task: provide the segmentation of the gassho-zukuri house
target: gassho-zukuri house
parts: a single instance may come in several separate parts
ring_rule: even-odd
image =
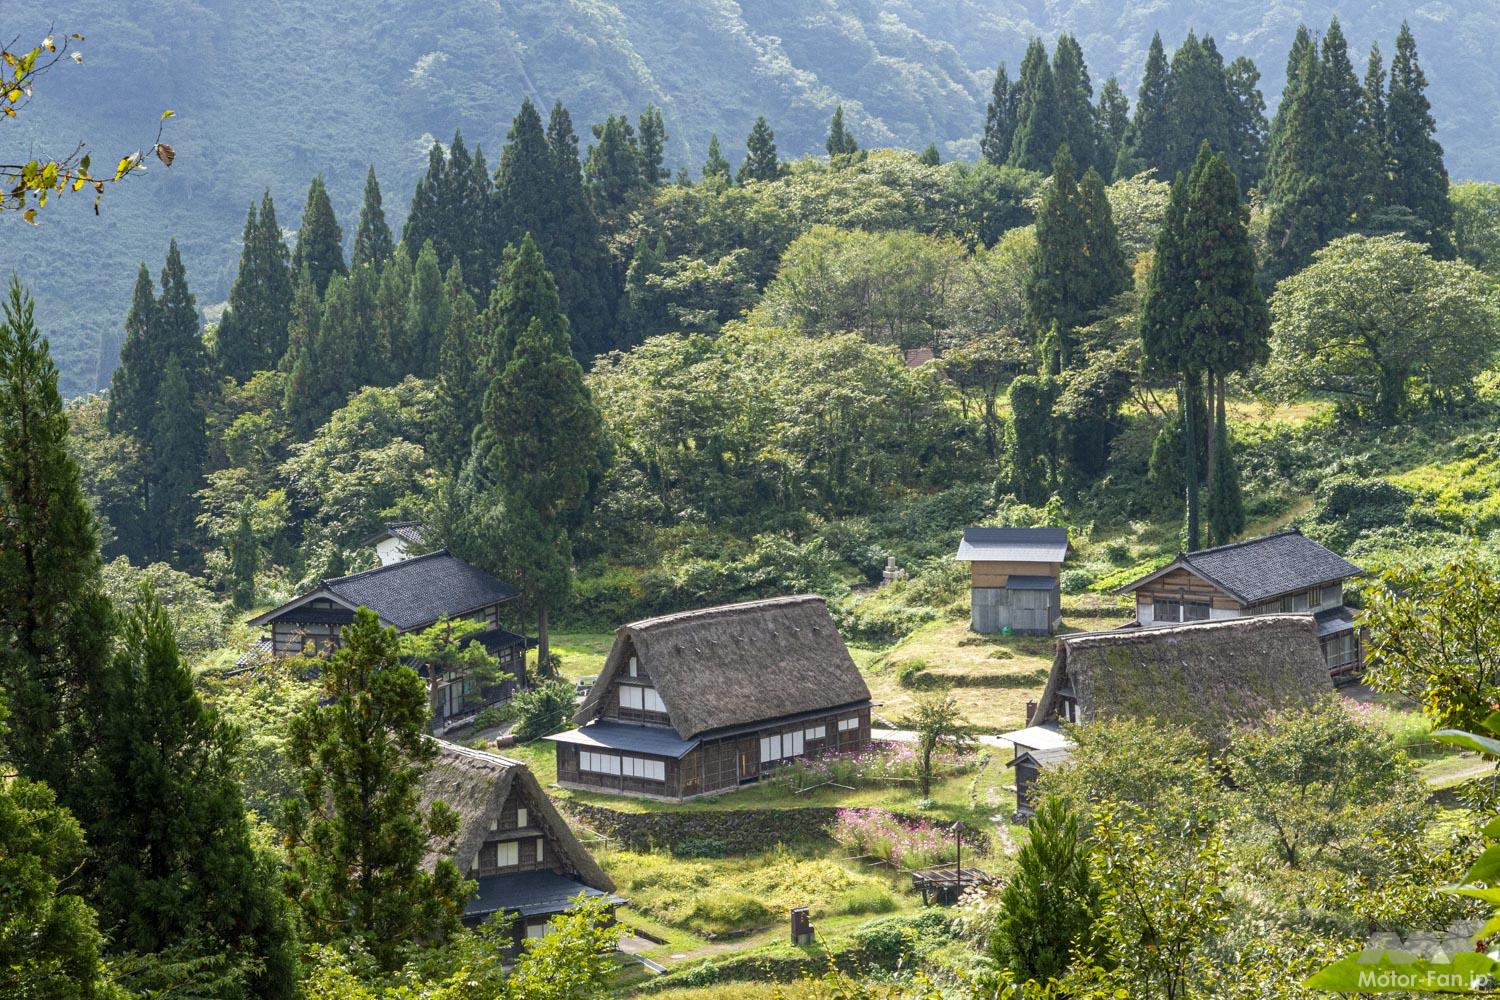
[[[1272,614],[1147,629],[1123,629],[1058,637],[1052,669],[1040,698],[1030,709],[1027,727],[1001,736],[1013,744],[1018,815],[1027,816],[1032,812],[1031,788],[1042,772],[1066,760],[1072,746],[1061,727],[1067,722],[1081,727],[1100,720],[1134,719],[1186,725],[1212,744],[1223,745],[1236,727],[1257,724],[1277,711],[1310,705],[1333,691],[1312,616],[1297,614]]]
[[[1339,684],[1356,681],[1363,670],[1363,644],[1353,616],[1344,603],[1344,582],[1363,570],[1294,529],[1226,545],[1178,555],[1171,563],[1116,590],[1116,594],[1134,594],[1137,625],[1148,627],[1276,613],[1304,613],[1312,616],[1329,674]]]
[[[434,728],[441,732],[462,725],[484,708],[505,701],[525,682],[525,652],[532,641],[500,626],[500,608],[518,595],[516,588],[442,550],[400,560],[360,573],[321,581],[318,586],[287,603],[250,620],[251,625],[269,629],[269,653],[276,657],[327,655],[340,645],[340,629],[351,622],[360,606],[375,612],[382,624],[403,633],[420,632],[442,619],[479,621],[488,626],[472,638],[499,660],[502,678],[491,683],[463,672],[449,672],[435,679],[428,677],[427,664],[414,664],[432,691]]]
[[[564,787],[678,801],[728,790],[756,781],[784,762],[830,750],[862,750],[870,740],[871,694],[848,652],[821,597],[804,594],[673,614],[631,623],[619,628],[604,667],[574,718],[578,728],[548,737],[556,746],[558,783]]]
[[[498,913],[511,914],[514,945],[545,935],[550,919],[568,910],[578,898],[604,898],[611,909],[626,901],[614,895],[615,886],[579,841],[525,764],[514,760],[435,739],[440,752],[422,781],[421,800],[424,811],[439,799],[459,813],[460,827],[450,856],[465,878],[478,882],[474,896],[467,902],[462,920],[468,926],[476,926]],[[444,854],[432,853],[424,861],[430,871]]]
[[[985,634],[1009,632],[1037,635],[1051,635],[1061,622],[1060,573],[1070,547],[1067,528],[965,527],[955,559],[971,563],[971,630]]]

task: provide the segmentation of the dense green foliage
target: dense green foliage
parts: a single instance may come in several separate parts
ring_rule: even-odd
[[[1057,798],[1044,801],[1028,824],[1029,837],[1017,856],[1017,869],[1001,896],[1002,913],[991,936],[990,948],[997,962],[1011,970],[1018,980],[1044,983],[1061,975],[1077,956],[1093,956],[1093,924],[1098,913],[1100,890],[1089,869],[1088,844],[1081,838],[1079,821]]]

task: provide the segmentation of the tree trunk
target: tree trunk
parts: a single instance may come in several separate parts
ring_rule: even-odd
[[[550,678],[552,674],[549,663],[550,655],[548,632],[548,613],[545,604],[538,607],[538,677]]]
[[[1184,476],[1186,483],[1186,546],[1188,551],[1198,550],[1200,539],[1200,490],[1198,461],[1199,455],[1199,436],[1198,423],[1199,411],[1198,374],[1190,371],[1184,375],[1184,437],[1185,441]]]
[[[921,785],[921,797],[925,799],[930,797],[931,764],[932,748],[924,744],[922,751],[922,763],[920,771]]]
[[[1211,490],[1214,473],[1217,449],[1215,416],[1218,399],[1218,382],[1216,373],[1211,370],[1205,373],[1205,399],[1204,414],[1207,427],[1206,448],[1205,478]]]

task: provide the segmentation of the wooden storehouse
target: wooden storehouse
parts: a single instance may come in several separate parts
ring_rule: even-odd
[[[1279,710],[1310,705],[1333,691],[1319,644],[1315,621],[1308,615],[1276,614],[1146,629],[1130,629],[1059,637],[1048,681],[1025,729],[1004,735],[1016,749],[1017,810],[1024,815],[1032,809],[1030,787],[1042,771],[1066,759],[1071,746],[1063,730],[1064,723],[1083,726],[1102,720],[1131,719],[1186,725],[1212,744],[1223,745],[1236,727],[1258,723]]]
[[[573,720],[579,728],[549,737],[556,745],[558,783],[566,787],[673,800],[726,791],[757,780],[784,762],[830,750],[860,750],[870,739],[870,692],[847,650],[821,597],[809,595],[770,599],[675,614],[632,623],[619,628],[604,667]]]
[[[502,678],[494,682],[456,672],[430,678],[426,664],[413,664],[427,680],[433,701],[434,727],[440,732],[463,724],[484,708],[505,701],[525,681],[525,652],[531,641],[499,624],[501,608],[518,594],[517,589],[442,550],[398,561],[362,573],[321,581],[317,587],[277,608],[252,619],[249,624],[269,629],[269,652],[274,657],[327,655],[339,646],[341,629],[353,620],[354,612],[362,606],[374,612],[384,625],[403,633],[423,631],[441,619],[483,621],[488,627],[473,637],[500,661]]]
[[[440,754],[422,781],[421,797],[424,810],[440,799],[460,815],[460,827],[451,852],[430,854],[425,861],[430,871],[444,855],[456,863],[464,877],[477,882],[476,892],[464,908],[463,923],[474,927],[498,913],[510,914],[515,945],[546,934],[549,919],[568,910],[579,897],[606,899],[611,908],[625,901],[615,896],[615,886],[567,825],[529,769],[523,763],[436,739]]]
[[[1070,547],[1066,528],[965,527],[955,559],[971,563],[971,628],[978,633],[997,633],[1009,630],[1016,633],[1045,635],[1053,633],[1061,621],[1059,573]]]
[[[1116,593],[1134,595],[1137,625],[1148,627],[1280,613],[1304,613],[1313,617],[1328,672],[1338,684],[1357,680],[1363,669],[1363,642],[1344,600],[1344,581],[1362,572],[1358,567],[1294,529],[1223,546],[1179,554],[1171,563],[1118,589]]]

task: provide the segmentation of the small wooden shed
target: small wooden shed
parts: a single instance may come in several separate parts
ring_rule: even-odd
[[[991,634],[1009,630],[1020,634],[1051,635],[1061,622],[1059,575],[1069,547],[1067,528],[965,527],[955,559],[971,564],[971,627],[975,632]]]

